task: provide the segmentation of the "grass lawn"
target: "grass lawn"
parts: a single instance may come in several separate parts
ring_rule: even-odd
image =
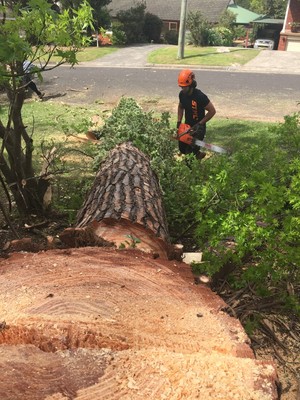
[[[230,47],[232,48],[216,47],[203,47],[185,46],[184,53],[184,58],[180,60],[177,60],[178,46],[175,45],[155,50],[148,55],[148,63],[159,64],[167,64],[190,65],[224,66],[230,66],[234,64],[238,64],[243,65],[258,55],[260,50],[238,48]],[[225,53],[222,49],[226,49]]]
[[[93,129],[93,124],[92,119],[96,116],[104,121],[110,113],[106,110],[102,112],[96,103],[93,107],[89,106],[77,106],[57,103],[47,102],[47,108],[43,102],[26,101],[24,105],[22,115],[25,124],[29,133],[33,131],[33,138],[35,146],[35,156],[38,160],[40,156],[40,146],[43,141],[50,142],[54,145],[61,143],[82,148],[91,144],[76,140],[77,134],[81,139],[89,129]],[[215,143],[235,151],[239,150],[260,142],[260,138],[268,136],[271,140],[272,134],[268,128],[274,124],[269,122],[265,122],[241,120],[232,120],[225,118],[219,118],[215,117],[208,124],[206,140],[211,143]],[[176,127],[177,115],[171,115],[171,127]],[[5,108],[0,109],[0,119],[5,120]],[[154,112],[153,117],[160,118],[161,114]],[[78,161],[80,162],[81,155]]]
[[[80,62],[92,61],[96,59],[100,58],[108,54],[110,54],[118,50],[120,48],[116,46],[105,46],[101,47],[91,46],[89,47],[84,48],[77,53],[77,60]],[[50,61],[56,63],[58,63],[61,59],[60,57],[54,56],[53,56]]]
[[[79,62],[90,61],[100,58],[108,54],[110,54],[118,50],[120,48],[116,46],[105,46],[103,47],[89,47],[85,48],[77,54],[77,58]]]
[[[76,140],[73,136],[85,137],[85,133],[90,129],[93,128],[92,117],[96,116],[104,120],[107,118],[108,110],[102,112],[96,104],[92,107],[90,106],[77,106],[51,102],[47,102],[47,108],[44,102],[26,101],[22,109],[23,120],[29,133],[33,133],[33,138],[35,146],[35,156],[38,160],[40,156],[40,146],[43,141],[50,142],[54,145],[64,142],[76,146],[85,147],[85,143]],[[268,129],[273,124],[271,123],[241,120],[232,120],[225,118],[215,118],[209,121],[206,140],[209,142],[218,144],[222,146],[237,150],[259,143],[261,137],[272,137]],[[0,119],[5,122],[6,111],[5,107],[0,109]],[[177,115],[171,115],[171,127],[176,127]],[[160,118],[160,114],[154,113],[154,117]]]

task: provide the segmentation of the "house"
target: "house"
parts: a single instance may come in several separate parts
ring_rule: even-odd
[[[284,21],[283,28],[280,34],[280,39],[279,43],[278,50],[287,51],[300,51],[300,0],[288,0],[288,4]]]
[[[251,11],[244,8],[235,4],[230,4],[227,8],[228,11],[230,11],[236,15],[236,23],[237,25],[241,25],[247,27],[251,25],[253,21],[257,19],[262,17],[262,15]]]
[[[253,45],[250,38],[251,34],[253,30],[253,21],[254,21],[262,17],[263,17],[263,15],[255,13],[249,10],[237,5],[233,3],[228,5],[227,10],[235,14],[236,18],[236,25],[238,26],[242,26],[246,29],[246,34],[245,38],[240,39],[236,41],[235,42],[235,43],[240,44],[242,43],[244,47],[252,47]]]
[[[156,15],[163,21],[163,32],[171,30],[179,31],[180,18],[181,12],[181,6],[182,0],[145,0],[146,8],[146,12]],[[228,5],[234,1],[232,0],[187,0],[187,13],[200,11],[207,20],[212,23],[217,23],[219,20],[222,13],[226,10]],[[112,0],[107,7],[113,19],[115,18],[118,12],[127,10],[137,5],[139,1],[133,0]]]

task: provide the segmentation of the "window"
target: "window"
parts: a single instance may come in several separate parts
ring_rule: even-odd
[[[178,26],[177,22],[169,22],[169,30],[177,31],[177,24]]]

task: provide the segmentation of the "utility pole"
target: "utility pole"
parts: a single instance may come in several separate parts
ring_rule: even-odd
[[[185,30],[186,20],[187,0],[182,0],[181,2],[181,6],[180,25],[178,41],[178,50],[177,59],[182,59],[184,58]]]

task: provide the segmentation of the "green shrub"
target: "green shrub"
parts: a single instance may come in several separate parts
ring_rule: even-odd
[[[118,23],[114,23],[112,26],[112,36],[111,38],[112,44],[117,46],[120,45],[125,45],[127,41],[126,35],[123,29],[122,28],[122,24]]]
[[[129,9],[124,11],[118,11],[117,16],[118,21],[122,23],[122,29],[125,33],[126,37],[126,44],[133,43],[140,43],[145,41],[145,38],[143,32],[146,5],[143,3],[137,3],[137,5]]]
[[[192,42],[195,46],[207,46],[208,44],[209,31],[211,27],[211,25],[204,17],[200,11],[194,13],[192,12],[189,13],[187,19],[187,28],[189,29]]]
[[[213,46],[231,46],[232,44],[234,35],[233,34],[230,30],[224,27],[215,27],[217,28],[213,28],[209,29],[208,36],[208,45]]]
[[[176,31],[167,31],[166,33],[165,31],[164,38],[166,43],[169,44],[177,45],[178,43],[178,32]]]
[[[194,188],[198,198],[197,225],[196,233],[198,245],[203,249],[204,268],[211,276],[221,270],[224,265],[230,263],[239,271],[235,286],[242,287],[253,282],[261,294],[267,295],[277,290],[281,299],[288,298],[286,287],[289,282],[299,282],[300,276],[300,213],[300,187],[299,130],[299,113],[285,118],[285,123],[270,129],[279,135],[272,140],[261,138],[256,145],[252,145],[242,151],[238,151],[229,158],[217,159],[212,163],[206,161],[205,168],[207,173],[206,180]],[[290,302],[296,310],[299,305],[294,299]]]
[[[278,125],[271,130],[277,135],[278,139],[278,146],[286,151],[288,158],[296,157],[300,155],[300,113],[298,112],[291,115],[285,116],[284,121],[285,122]]]
[[[148,42],[154,41],[155,43],[159,43],[160,41],[161,33],[163,25],[163,21],[157,16],[150,13],[146,13],[145,16],[143,31],[146,38]]]

